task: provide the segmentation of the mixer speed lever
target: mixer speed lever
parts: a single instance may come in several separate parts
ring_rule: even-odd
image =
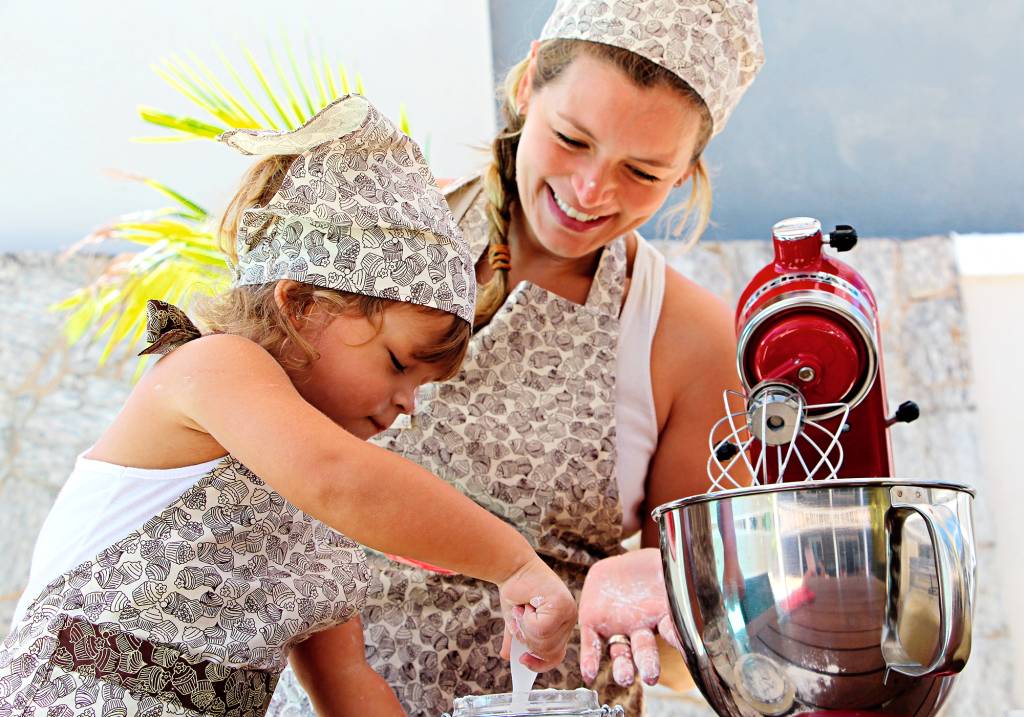
[[[909,423],[918,419],[920,415],[920,410],[918,405],[913,401],[906,401],[899,406],[894,414],[886,419],[886,427],[889,427],[896,423]]]

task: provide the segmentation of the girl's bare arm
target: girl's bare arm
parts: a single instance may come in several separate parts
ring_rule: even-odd
[[[358,617],[337,627],[317,633],[293,649],[289,658],[292,668],[309,697],[318,717],[404,717],[405,713],[394,693],[384,680],[366,663],[362,624]]]

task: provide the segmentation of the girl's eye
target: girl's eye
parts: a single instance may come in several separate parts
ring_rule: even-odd
[[[555,130],[555,134],[559,141],[568,146],[576,149],[585,148],[587,144],[571,138]]]
[[[630,170],[635,176],[643,181],[651,183],[659,181],[659,178],[634,167],[630,167]]]
[[[399,361],[394,353],[389,350],[389,355],[394,368],[399,373],[403,373],[406,371],[406,367]]]

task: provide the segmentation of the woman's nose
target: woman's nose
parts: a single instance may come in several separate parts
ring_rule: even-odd
[[[580,203],[584,209],[597,206],[605,202],[613,188],[605,167],[594,163],[573,175],[573,188]]]

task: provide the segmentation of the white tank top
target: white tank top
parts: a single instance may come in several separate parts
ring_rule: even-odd
[[[620,330],[617,354],[616,405],[617,480],[623,512],[623,535],[627,536],[639,530],[642,524],[640,512],[645,495],[645,484],[649,464],[658,444],[658,430],[651,374],[651,350],[661,311],[665,288],[665,259],[661,253],[637,234],[637,248],[629,291],[620,316]]]
[[[178,468],[155,470],[124,467],[79,456],[72,472],[59,494],[42,526],[33,552],[28,583],[15,608],[12,624],[16,624],[28,606],[50,581],[80,564],[93,558],[103,550],[131,533],[173,502],[220,462],[222,457],[202,464]]]

